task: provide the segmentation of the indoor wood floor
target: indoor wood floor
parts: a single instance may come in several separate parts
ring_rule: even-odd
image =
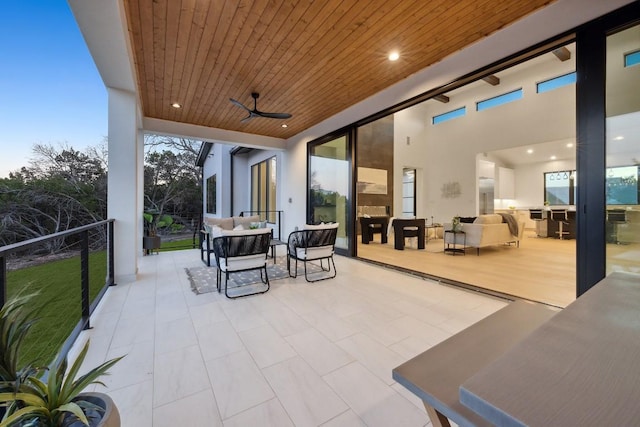
[[[534,232],[527,231],[518,249],[515,245],[500,245],[482,248],[478,257],[474,248],[467,249],[465,256],[444,254],[442,239],[434,239],[427,241],[426,250],[417,250],[414,242],[407,241],[408,245],[404,251],[394,250],[392,238],[386,245],[380,244],[379,235],[375,235],[376,241],[366,245],[358,243],[358,257],[401,267],[415,271],[464,283],[504,294],[557,306],[564,307],[575,299],[576,287],[576,240],[562,240],[536,237]]]
[[[443,254],[443,239],[432,239],[427,241],[425,250],[417,250],[415,241],[407,240],[406,249],[402,251],[394,250],[392,235],[388,244],[381,245],[379,235],[374,235],[374,242],[364,245],[358,242],[358,257],[396,266],[503,294],[557,306],[563,308],[575,299],[576,289],[576,241],[536,237],[534,230],[527,230],[519,248],[514,245],[498,245],[480,249],[480,255],[476,257],[476,249],[468,248],[465,256]],[[607,274],[613,271],[623,271],[640,274],[640,244],[634,243],[625,245],[607,244]]]

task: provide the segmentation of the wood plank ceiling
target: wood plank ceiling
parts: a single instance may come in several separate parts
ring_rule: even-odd
[[[415,0],[314,0],[124,0],[143,112],[148,117],[283,138],[288,138],[496,31],[548,4],[552,0]],[[246,112],[229,101],[231,97],[253,109],[252,91],[259,92],[258,109],[262,111],[291,113],[293,117],[287,120],[256,118],[241,124]],[[393,49],[400,53],[400,59],[392,63],[386,58]],[[174,109],[171,103],[180,103],[182,108]]]

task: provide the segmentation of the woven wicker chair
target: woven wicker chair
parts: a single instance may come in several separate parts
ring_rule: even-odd
[[[271,236],[271,230],[267,229],[262,229],[258,230],[248,230],[241,234],[233,235],[226,235],[214,238],[212,244],[217,266],[217,288],[220,293],[223,286],[225,294],[228,298],[235,298],[243,296],[253,295],[267,292],[270,286],[267,271],[267,257],[270,246]],[[229,295],[227,285],[230,274],[250,270],[260,270],[261,279],[266,288],[253,292],[235,295]],[[222,273],[224,273],[224,286],[222,282]]]
[[[334,278],[336,274],[335,264],[333,258],[335,250],[335,243],[337,235],[338,223],[319,226],[307,226],[312,228],[292,232],[289,236],[288,240],[287,265],[290,277],[297,278],[297,272],[298,260],[304,263],[305,279],[309,282],[314,282]],[[333,265],[333,275],[325,275],[319,278],[310,279],[307,269],[307,262],[312,261],[320,261],[320,266],[323,272],[331,272],[331,265]],[[291,260],[295,260],[295,267],[293,275],[291,272]],[[323,262],[326,258],[327,264],[325,269]]]

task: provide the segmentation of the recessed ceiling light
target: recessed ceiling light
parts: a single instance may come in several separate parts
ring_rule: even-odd
[[[556,156],[554,155],[553,155],[549,158],[552,160],[556,160]]]
[[[614,138],[614,140],[619,141],[624,139],[624,136],[618,136]]]
[[[282,128],[286,128],[289,126],[286,124],[282,124],[281,126]]]
[[[572,143],[567,143],[566,146],[567,148],[571,148],[575,145]]]
[[[171,104],[172,107],[177,109],[181,108],[181,104],[180,104],[176,102]]]
[[[396,51],[394,51],[389,54],[388,59],[391,61],[395,61],[399,59],[399,53]]]
[[[535,151],[534,150],[530,148],[531,149],[527,149],[527,153],[530,154],[531,154]]]

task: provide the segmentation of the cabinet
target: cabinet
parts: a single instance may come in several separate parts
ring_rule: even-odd
[[[515,177],[514,170],[509,168],[502,167],[498,167],[498,171],[497,190],[495,196],[496,199],[515,199]]]

